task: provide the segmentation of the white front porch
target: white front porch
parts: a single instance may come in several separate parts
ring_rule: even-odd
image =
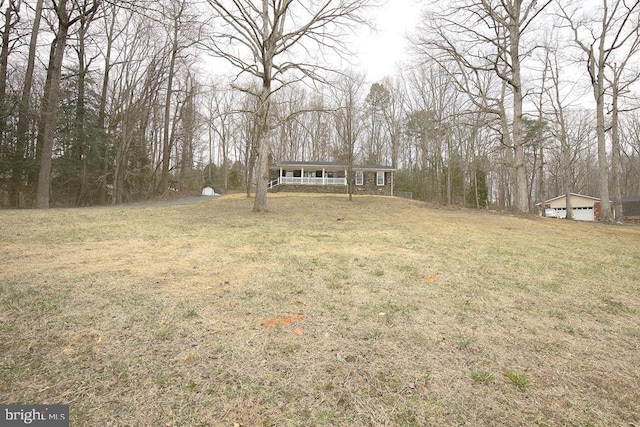
[[[268,188],[272,188],[277,185],[320,185],[343,186],[347,185],[347,178],[316,177],[300,177],[286,176],[282,176],[277,179],[270,182]]]
[[[280,167],[277,179],[271,181],[268,186],[268,190],[279,185],[297,185],[320,186],[347,186],[347,170],[342,166],[335,166],[331,167],[323,166],[314,167],[310,166],[298,166]]]

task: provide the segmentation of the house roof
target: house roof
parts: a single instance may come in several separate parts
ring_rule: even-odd
[[[283,161],[274,165],[275,168],[286,167],[315,168],[326,168],[343,169],[347,167],[346,163],[338,162],[327,162],[315,161],[311,162],[301,161]],[[397,169],[390,166],[380,165],[352,165],[352,170],[386,171],[393,171]]]
[[[596,201],[600,201],[600,198],[595,197],[576,193],[570,193],[571,196],[574,196],[589,199]],[[536,206],[540,206],[544,203],[545,204],[547,204],[565,197],[565,193],[561,195],[547,200],[543,202],[537,203]]]

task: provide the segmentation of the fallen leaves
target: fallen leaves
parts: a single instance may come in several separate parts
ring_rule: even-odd
[[[297,322],[303,319],[305,315],[300,314],[296,315],[293,315],[285,317],[269,319],[262,323],[261,326],[266,327],[283,326],[287,326]]]
[[[303,319],[305,315],[299,314],[293,315],[284,317],[269,319],[260,324],[265,327],[288,326],[293,324]],[[303,336],[303,332],[300,328],[296,328],[291,331],[298,336]]]
[[[434,275],[430,275],[425,278],[425,281],[428,283],[434,283],[437,279],[438,278]]]

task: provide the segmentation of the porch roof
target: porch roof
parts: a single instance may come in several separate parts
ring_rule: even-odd
[[[276,169],[292,169],[294,168],[336,170],[343,170],[347,168],[347,164],[340,162],[324,162],[316,161],[312,162],[300,161],[283,161],[276,164],[271,168]],[[351,169],[358,171],[393,171],[397,169],[390,166],[378,165],[353,165]]]

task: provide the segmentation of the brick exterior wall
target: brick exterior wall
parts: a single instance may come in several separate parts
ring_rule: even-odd
[[[625,223],[632,224],[640,225],[640,216],[630,217],[626,217],[626,215],[624,219]]]
[[[354,185],[354,195],[360,194],[369,195],[383,195],[390,196],[392,192],[391,184],[392,182],[392,172],[384,172],[385,178],[385,186],[378,186],[376,183],[376,172],[364,171],[363,174],[363,185]]]

